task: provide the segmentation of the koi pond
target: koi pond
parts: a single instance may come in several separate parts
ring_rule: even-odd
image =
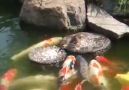
[[[12,57],[25,50],[35,44],[41,41],[43,41],[44,37],[48,36],[55,37],[59,37],[64,34],[57,33],[55,34],[52,32],[48,32],[46,31],[42,33],[38,32],[35,32],[39,30],[33,30],[36,29],[25,25],[26,26],[20,26],[18,17],[19,9],[21,8],[15,8],[18,6],[16,5],[11,4],[9,7],[8,5],[6,6],[2,5],[0,8],[0,52],[0,77],[8,70],[14,68],[17,70],[16,76],[14,80],[10,83],[9,90],[57,90],[57,77],[59,69],[57,68],[48,68],[43,70],[38,64],[33,64],[35,63],[30,62],[27,54],[25,54],[22,56],[13,60]],[[115,64],[117,63],[120,64],[120,66],[116,68],[121,68],[121,65],[125,66],[127,68],[129,68],[129,38],[127,39],[126,37],[112,43],[112,44],[111,48],[106,52],[104,56],[110,60]],[[108,81],[110,85],[110,90],[120,90],[120,86],[122,86],[116,80],[110,77],[110,75],[109,74]],[[7,8],[10,7],[12,8]]]

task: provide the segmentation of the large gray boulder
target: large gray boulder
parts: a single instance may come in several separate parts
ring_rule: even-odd
[[[88,4],[88,11],[87,15],[88,19],[88,24],[94,31],[99,33],[102,34],[103,34],[112,38],[118,39],[120,38],[125,34],[129,34],[129,26],[128,26],[125,24],[115,19],[109,14],[105,11],[98,7],[94,5],[90,4],[89,6]]]
[[[33,24],[37,26],[52,27],[59,29],[81,30],[85,27],[85,21],[86,15],[85,4],[84,0],[25,0],[19,16],[21,20],[28,23]]]

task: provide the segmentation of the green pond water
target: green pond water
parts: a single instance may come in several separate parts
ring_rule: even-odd
[[[28,26],[20,26],[19,23],[18,14],[20,9],[17,5],[11,4],[12,5],[1,4],[0,11],[0,77],[8,70],[12,68],[16,68],[17,70],[17,74],[15,80],[11,83],[10,88],[10,90],[55,90],[57,89],[56,85],[56,78],[58,70],[59,69],[50,68],[43,70],[40,66],[33,63],[29,62],[29,58],[26,56],[23,57],[18,59],[15,61],[12,60],[11,57],[19,53],[32,45],[37,43],[42,40],[44,36],[59,36],[62,34],[56,34],[49,32],[39,33],[35,31],[31,31],[35,28],[31,28]],[[129,64],[129,39],[125,38],[122,39],[113,43],[110,50],[106,53],[105,54],[106,57],[113,61],[124,63],[128,68]],[[118,81],[113,80],[114,82],[114,83],[111,90],[120,90],[120,85],[116,82]]]

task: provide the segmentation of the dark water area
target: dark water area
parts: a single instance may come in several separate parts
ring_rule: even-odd
[[[57,68],[49,68],[45,70],[42,69],[41,66],[35,64],[30,62],[28,57],[26,56],[21,58],[20,57],[18,61],[12,61],[11,58],[14,55],[21,52],[23,50],[24,50],[32,45],[37,43],[42,40],[45,36],[59,36],[63,35],[62,33],[46,32],[48,31],[42,32],[36,32],[39,30],[36,28],[31,28],[30,26],[24,25],[20,25],[18,16],[21,8],[21,4],[16,1],[16,3],[13,3],[12,0],[10,0],[9,3],[0,1],[0,77],[8,70],[12,68],[16,68],[17,70],[16,80],[13,82],[11,87],[10,90],[56,90],[56,81],[55,76],[56,76],[59,69]],[[126,37],[111,43],[112,44],[111,49],[106,52],[104,56],[108,58],[108,59],[112,61],[121,63],[125,65],[127,69],[128,67],[129,69],[129,37]],[[120,90],[118,86],[118,88],[113,87],[116,89],[110,89],[113,90]],[[38,75],[46,75],[43,77]],[[37,76],[38,78],[35,77]],[[24,80],[19,80],[22,79]],[[41,89],[44,88],[46,89]]]

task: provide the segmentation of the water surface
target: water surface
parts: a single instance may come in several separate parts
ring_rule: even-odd
[[[11,4],[10,6],[6,5],[2,4],[0,8],[0,52],[0,76],[4,74],[5,72],[11,68],[16,68],[18,72],[16,78],[12,84],[10,90],[32,90],[36,89],[41,90],[52,90],[56,89],[56,77],[58,70],[58,69],[51,68],[53,69],[47,69],[43,71],[41,67],[40,66],[33,63],[29,62],[29,58],[26,56],[19,59],[21,60],[16,61],[12,61],[10,58],[14,55],[31,46],[32,45],[37,43],[42,40],[44,36],[59,36],[62,34],[55,34],[50,32],[46,32],[46,31],[41,33],[39,32],[33,31],[33,28],[31,28],[28,26],[23,26],[21,27],[19,23],[18,15],[20,8],[15,5]],[[128,68],[129,65],[129,39],[122,39],[112,44],[111,48],[105,55],[106,57],[112,61],[124,63]],[[113,86],[114,89],[111,90],[120,90],[119,86],[118,88]],[[40,75],[46,76],[54,77],[52,78],[48,78],[40,76]],[[7,9],[7,6],[9,7],[13,7]],[[36,29],[37,31],[39,30],[37,29]],[[120,84],[116,83],[118,84],[117,86]],[[22,79],[24,80],[19,80]]]

